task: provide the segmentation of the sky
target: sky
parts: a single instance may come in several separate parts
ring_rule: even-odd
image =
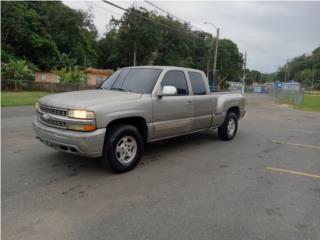
[[[220,37],[230,39],[237,44],[241,52],[247,52],[247,68],[254,69],[266,73],[275,72],[279,66],[284,65],[288,59],[307,53],[320,46],[320,2],[259,2],[201,1],[151,1],[152,3],[197,27],[212,34],[216,35],[216,29],[211,25],[204,24],[204,22],[210,22],[220,28]],[[94,22],[101,37],[107,30],[107,25],[112,16],[116,18],[120,18],[123,11],[100,1],[62,1],[71,8],[87,11],[91,11],[94,17]],[[118,5],[127,8],[133,5],[137,7],[144,7],[150,10],[155,10],[158,14],[165,15],[161,11],[156,9],[144,1],[112,1]]]

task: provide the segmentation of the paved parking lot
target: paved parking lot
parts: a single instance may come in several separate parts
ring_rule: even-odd
[[[151,144],[147,148],[141,164],[134,170],[125,174],[117,175],[102,169],[97,160],[92,160],[57,152],[43,145],[35,139],[31,126],[34,112],[33,107],[2,108],[2,239],[192,239],[277,239],[281,240],[308,239],[320,239],[320,114],[316,113],[297,111],[276,103],[272,97],[249,94],[247,98],[247,114],[240,123],[238,135],[233,141],[227,142],[219,141],[216,132],[201,133]]]

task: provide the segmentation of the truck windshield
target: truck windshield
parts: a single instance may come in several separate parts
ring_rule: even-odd
[[[151,93],[158,78],[161,72],[161,69],[141,68],[127,68],[125,69],[121,69],[115,72],[113,75],[103,82],[99,88],[109,90],[114,90],[139,93],[145,94],[149,94]]]

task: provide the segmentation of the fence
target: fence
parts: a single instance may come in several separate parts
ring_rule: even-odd
[[[297,105],[301,105],[303,102],[304,94],[304,90],[302,89],[296,91],[292,90],[278,89],[269,89],[269,93],[273,96],[277,97],[281,102],[289,104]]]
[[[269,90],[268,86],[259,85],[257,86],[250,86],[245,88],[245,92],[252,93],[264,93],[264,94],[269,92]]]
[[[94,85],[89,85],[81,83],[62,83],[46,82],[24,81],[23,82],[10,80],[2,80],[1,83],[1,90],[4,91],[22,90],[31,91],[36,91],[57,92],[63,92],[81,90],[90,89],[94,89],[98,86]]]

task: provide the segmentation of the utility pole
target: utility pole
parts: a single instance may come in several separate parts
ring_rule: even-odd
[[[209,71],[210,59],[211,55],[210,57],[210,49],[208,52],[207,68],[207,78],[209,82]]]
[[[219,33],[220,29],[218,27],[217,29],[215,43],[215,50],[214,61],[213,70],[214,78],[216,78],[217,76],[216,71],[217,59],[218,49],[219,37]],[[217,89],[220,90],[220,83],[219,78],[218,78],[214,80],[217,80]]]
[[[215,51],[214,60],[213,71],[216,72],[217,58],[218,50],[219,34],[220,28],[217,28],[216,36],[215,45]]]
[[[285,73],[285,82],[288,82],[289,76],[289,59],[287,59],[287,61]]]
[[[136,41],[134,41],[134,45],[133,56],[133,66],[136,66],[136,56],[137,52],[136,47]]]
[[[244,60],[243,69],[243,86],[242,93],[243,95],[245,91],[245,87],[246,73],[246,67],[247,57],[247,53],[245,52]]]
[[[312,81],[311,85],[312,91],[314,88],[314,82],[315,74],[315,70],[313,66],[312,71]]]
[[[214,26],[212,27],[216,28],[216,33],[215,44],[214,48],[215,47],[214,59],[213,68],[213,80],[216,80],[216,79],[215,79],[217,75],[216,72],[217,60],[218,50],[218,46],[219,38],[220,28],[218,27],[214,24],[210,22],[204,22],[204,24],[208,24]],[[220,90],[219,78],[218,80],[217,78],[217,86],[217,90]]]

